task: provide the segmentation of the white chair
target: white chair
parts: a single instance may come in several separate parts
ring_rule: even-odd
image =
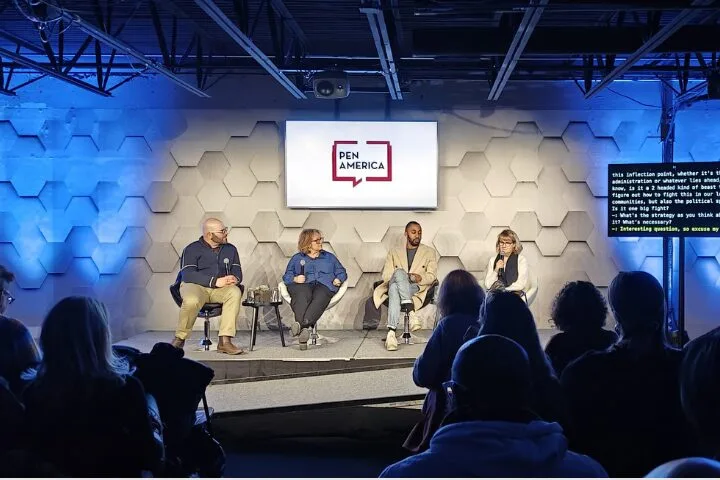
[[[528,271],[528,284],[529,282],[528,288],[525,293],[526,300],[528,307],[532,304],[536,297],[538,292],[538,281],[537,276],[533,270]]]
[[[348,288],[348,284],[346,280],[339,288],[335,295],[331,299],[326,309],[326,311],[335,306],[345,294]],[[291,304],[291,297],[285,283],[281,281],[278,285],[278,289],[282,297],[286,303]],[[316,345],[319,338],[317,331],[317,324],[315,324],[312,329],[310,340],[310,344]]]

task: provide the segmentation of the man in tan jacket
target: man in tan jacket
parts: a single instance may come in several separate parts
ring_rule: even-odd
[[[388,332],[386,340],[386,348],[391,351],[397,350],[397,344],[396,330],[400,320],[402,304],[413,304],[413,310],[410,315],[410,327],[412,332],[422,328],[415,315],[415,311],[422,307],[429,287],[436,280],[437,266],[437,254],[434,249],[421,243],[422,229],[419,223],[412,221],[405,226],[405,246],[394,248],[388,253],[382,273],[382,283],[374,290],[373,297],[375,308],[379,309],[384,301],[388,299]]]

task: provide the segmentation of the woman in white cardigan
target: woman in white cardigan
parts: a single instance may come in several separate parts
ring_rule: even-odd
[[[525,294],[529,287],[528,261],[521,253],[523,248],[516,233],[509,229],[504,229],[498,236],[496,244],[496,255],[489,259],[485,281],[485,285],[488,290],[495,290],[499,289],[507,291],[513,291],[526,298]]]

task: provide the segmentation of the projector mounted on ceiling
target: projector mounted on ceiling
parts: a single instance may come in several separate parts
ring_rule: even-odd
[[[312,78],[313,91],[316,98],[329,99],[333,99],[346,98],[350,93],[350,86],[348,76],[345,72],[337,71],[323,71],[315,74]]]

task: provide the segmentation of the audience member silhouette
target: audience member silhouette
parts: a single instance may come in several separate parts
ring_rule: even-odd
[[[686,417],[690,422],[700,440],[701,452],[704,456],[720,459],[720,328],[716,328],[689,343],[686,347],[680,373],[680,390],[682,407]]]
[[[29,449],[67,475],[77,477],[136,477],[147,471],[156,469],[162,457],[162,443],[156,442],[151,425],[147,400],[141,383],[127,374],[127,368],[112,353],[107,312],[104,305],[95,300],[83,297],[70,297],[62,300],[51,309],[43,323],[40,339],[43,356],[36,378],[25,390],[24,399],[26,410],[26,432]]]
[[[452,365],[451,380],[445,384],[450,410],[442,426],[433,436],[428,451],[410,457],[386,468],[380,477],[605,477],[606,473],[599,464],[590,458],[568,451],[567,442],[558,424],[542,421],[531,411],[530,404],[533,380],[531,362],[522,347],[512,340],[496,335],[483,335],[467,342],[459,350]],[[521,301],[515,294],[509,294]]]
[[[565,368],[561,380],[569,404],[572,422],[571,445],[575,450],[589,455],[599,461],[613,477],[641,477],[657,466],[671,460],[693,455],[695,442],[680,406],[679,374],[682,352],[667,346],[664,339],[665,307],[663,289],[656,279],[648,273],[636,271],[619,273],[609,286],[609,300],[612,311],[621,330],[622,340],[604,352],[589,352]]]
[[[495,334],[514,340],[523,347],[529,357],[533,385],[531,399],[531,405],[534,412],[544,420],[558,422],[566,429],[568,422],[568,414],[561,388],[553,369],[542,348],[537,331],[534,319],[528,307],[521,297],[512,292],[490,291],[487,295],[480,314],[480,335]]]
[[[38,366],[41,358],[38,348],[28,328],[17,320],[5,317],[0,315],[0,377],[5,379],[11,392],[19,398],[27,382],[29,373]]]
[[[40,361],[40,355],[36,344],[27,328],[21,322],[0,315],[0,453],[7,451],[17,446],[19,436],[23,430],[24,409],[20,401],[22,393],[27,383],[27,377]]]
[[[691,457],[678,460],[674,460],[666,463],[652,470],[645,478],[720,478],[720,462],[706,458],[696,457]]]
[[[403,446],[416,453],[424,450],[428,447],[430,438],[439,426],[446,412],[445,397],[442,384],[450,378],[450,371],[455,355],[464,342],[467,330],[472,326],[477,327],[480,309],[485,297],[485,293],[474,276],[465,270],[454,270],[447,275],[440,286],[438,302],[438,307],[442,317],[427,343],[423,352],[415,361],[413,372],[413,379],[416,385],[428,389],[422,411],[424,419],[414,427]]]
[[[603,328],[605,324],[608,311],[605,299],[599,290],[592,283],[585,281],[573,281],[566,284],[559,292],[553,301],[551,317],[554,324],[562,332],[553,336],[545,347],[545,351],[559,377],[567,365],[588,351],[605,350],[616,342],[618,338],[617,333]]]

